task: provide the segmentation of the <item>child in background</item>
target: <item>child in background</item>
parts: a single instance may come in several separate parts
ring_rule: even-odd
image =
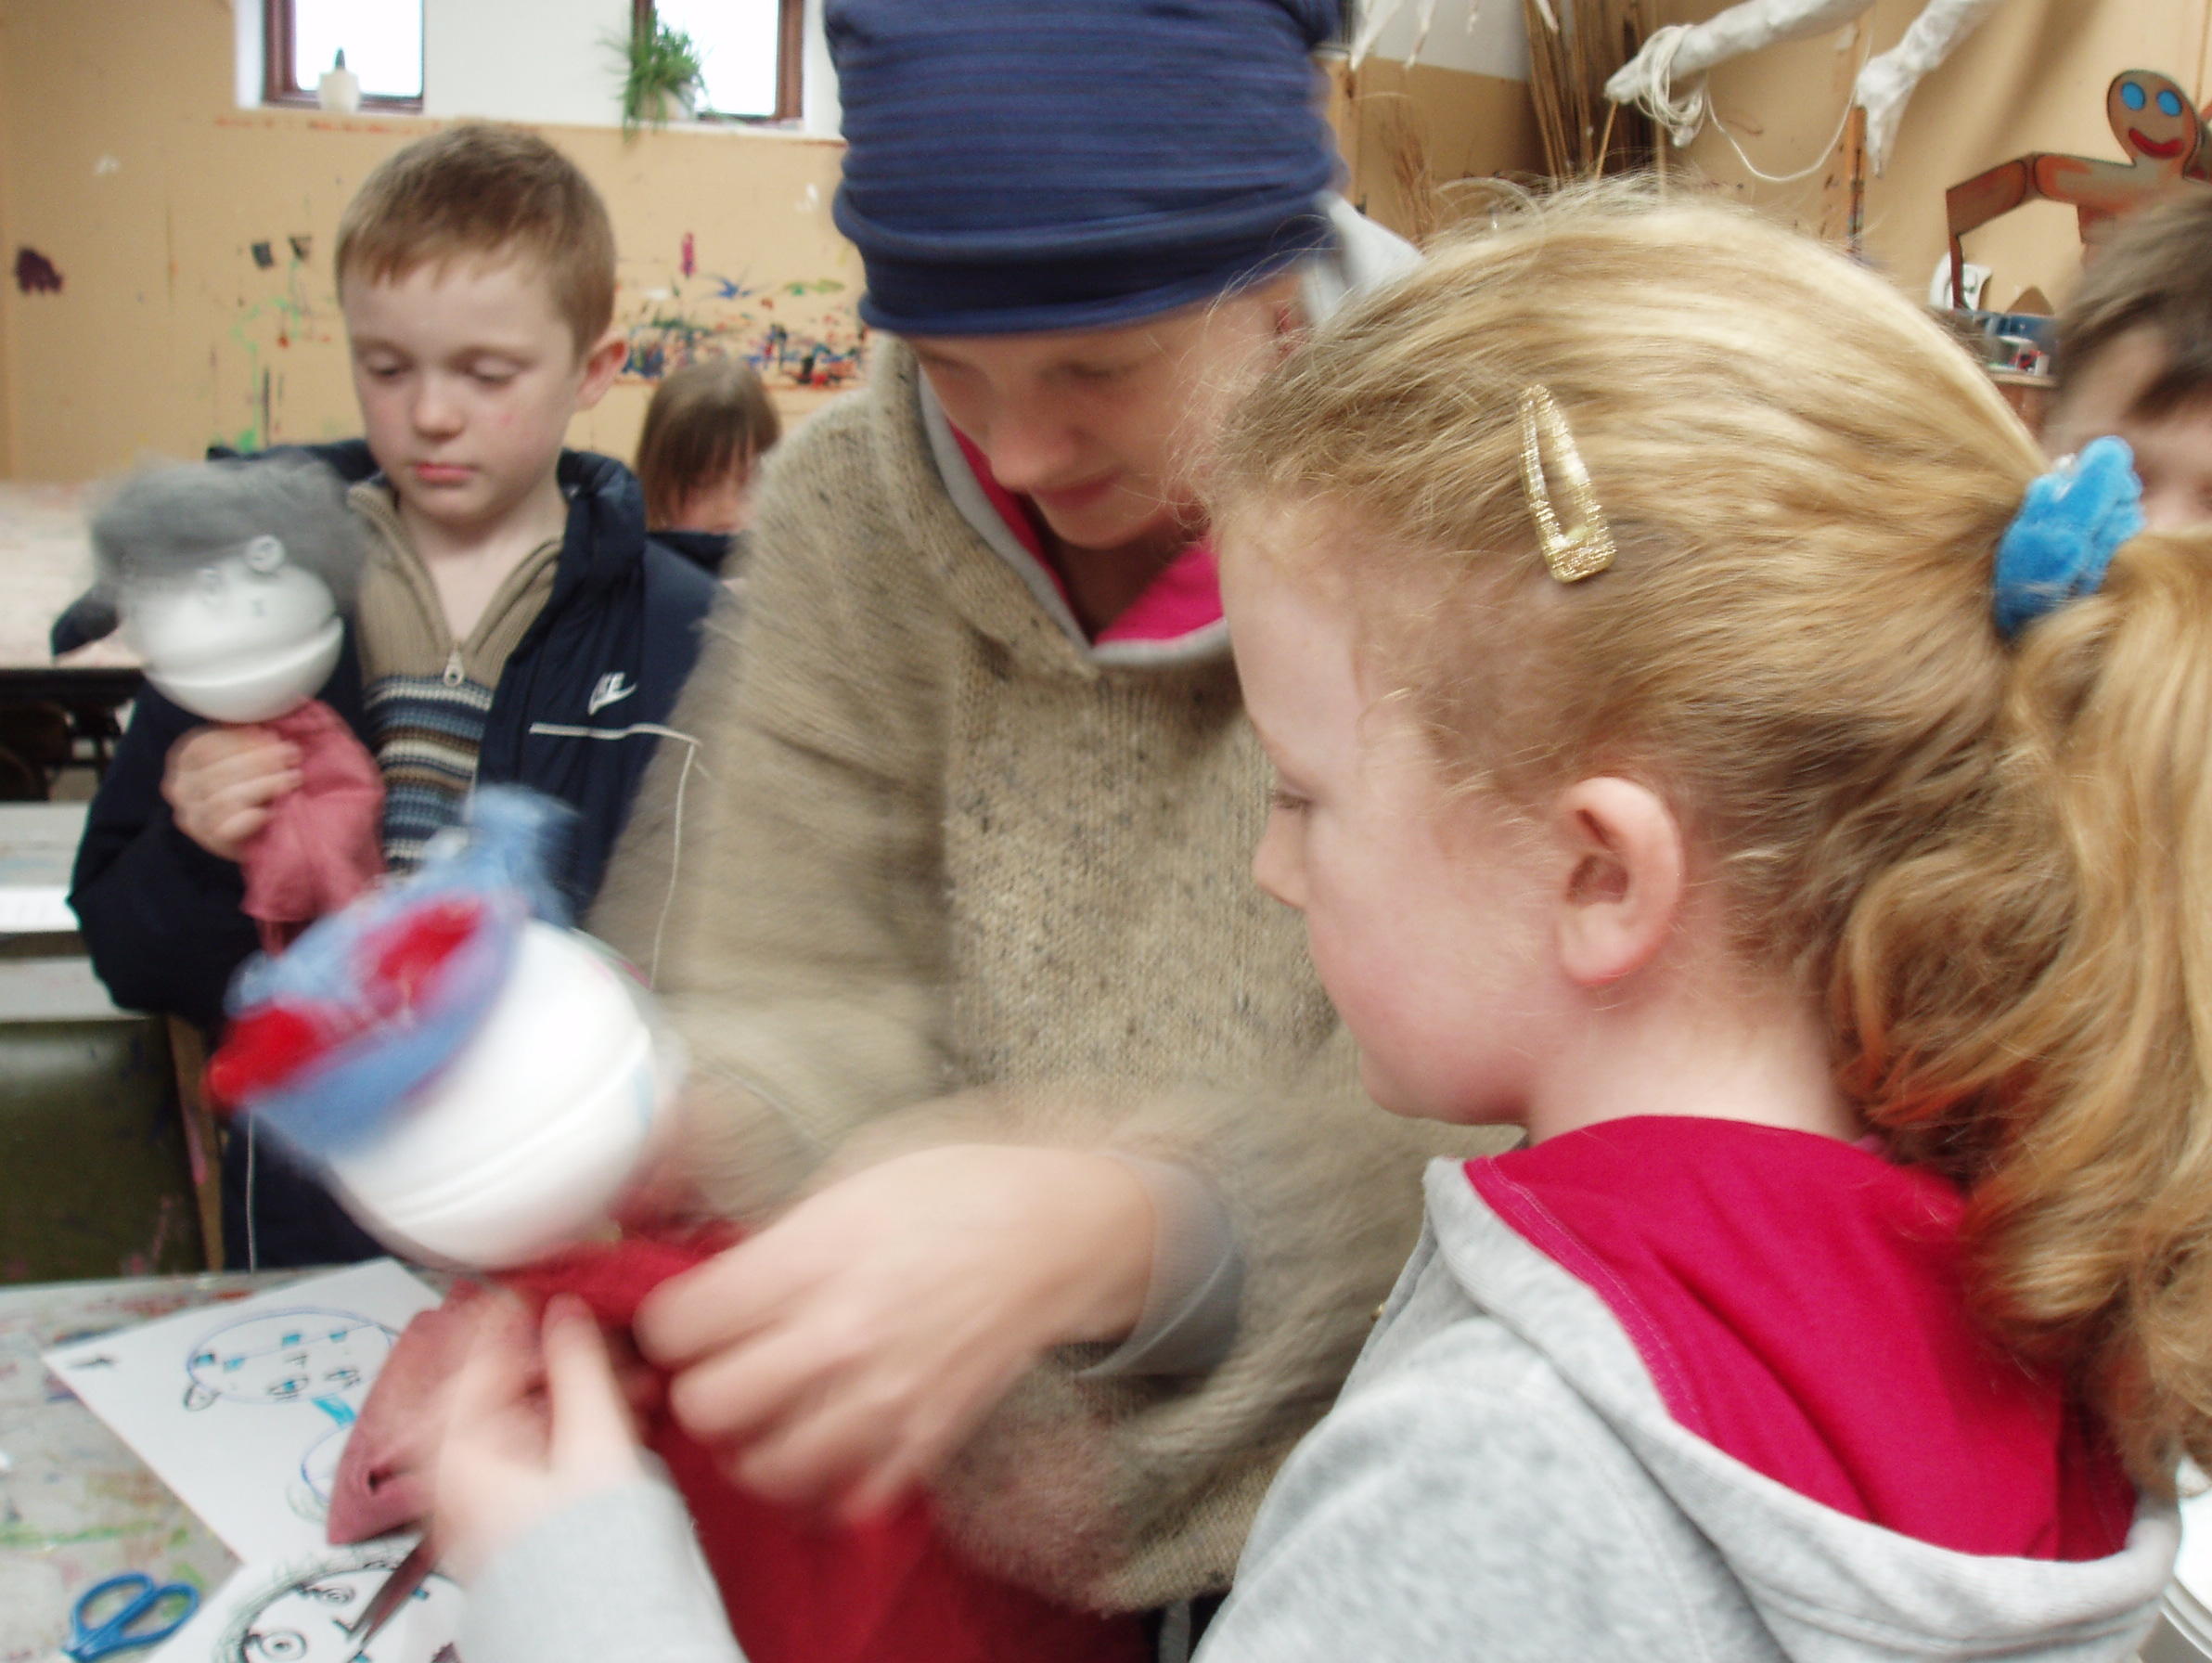
[[[2052,476],[1986,378],[1909,301],[1829,251],[1719,206],[1603,194],[1538,208],[1325,323],[1231,422],[1215,494],[1240,671],[1280,782],[1256,874],[1305,917],[1314,960],[1360,1044],[1369,1091],[1398,1115],[1525,1127],[1527,1148],[1427,1170],[1428,1228],[1337,1406],[1290,1458],[1269,1493],[1200,1663],[1390,1659],[2128,1658],[2154,1618],[2176,1548],[2175,1462],[2212,1454],[2212,1254],[2202,1223],[2212,1178],[2212,991],[2203,984],[2212,791],[2201,739],[2212,700],[2212,562],[2201,540],[2141,534],[2137,485],[2116,444]],[[637,1463],[590,1324],[553,1309],[542,1332],[552,1410],[533,1398],[534,1336],[520,1324],[479,1343],[441,1456],[438,1526],[474,1591],[462,1648],[474,1663],[584,1657],[612,1606],[652,1615],[655,1657],[736,1656],[687,1566],[683,1523]],[[1856,354],[1820,351],[1843,317]]]
[[[687,366],[668,375],[656,389],[645,418],[636,466],[644,493],[649,525],[657,538],[711,572],[733,577],[740,574],[752,521],[752,491],[760,461],[780,438],[781,422],[758,373],[743,359],[721,356]]]
[[[2212,189],[2193,187],[2126,218],[2093,253],[2077,292],[2057,318],[2058,399],[2045,426],[2045,444],[2052,456],[2067,456],[2100,435],[2126,439],[2144,488],[2143,512],[2152,528],[2212,522]]]
[[[518,128],[469,124],[447,129],[395,153],[367,178],[341,222],[335,268],[367,439],[311,451],[354,483],[348,500],[370,530],[372,547],[344,652],[321,695],[376,754],[385,784],[382,848],[388,866],[405,870],[481,780],[523,783],[578,809],[562,883],[573,905],[587,903],[699,646],[699,627],[720,592],[696,567],[649,542],[637,482],[619,461],[561,447],[570,419],[601,398],[624,358],[612,320],[615,248],[604,204],[576,167],[543,140]],[[71,895],[94,966],[120,1005],[182,1015],[212,1036],[231,973],[258,944],[240,903],[239,851],[299,780],[292,748],[261,727],[208,727],[148,690],[91,808]],[[226,1251],[268,1265],[328,1262],[379,1251],[313,1182],[238,1137],[226,1157]]]

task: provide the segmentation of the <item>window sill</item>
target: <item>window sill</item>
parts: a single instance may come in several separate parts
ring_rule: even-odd
[[[770,119],[713,116],[669,121],[658,126],[638,127],[638,133],[665,132],[693,135],[754,136],[777,140],[798,140],[840,145],[843,143],[840,134],[809,131],[801,119]]]
[[[261,100],[238,106],[238,115],[318,118],[326,122],[352,122],[375,126],[392,121],[456,123],[467,121],[504,119],[428,111],[418,103],[396,100],[373,103],[366,98],[357,112],[326,110],[312,97]],[[669,133],[688,136],[755,137],[774,142],[801,142],[842,147],[842,135],[809,131],[799,122],[765,122],[726,118],[720,119],[671,121],[659,127],[639,127],[637,134]],[[609,132],[620,131],[619,120],[595,122],[527,122],[521,123],[536,129],[572,129]]]
[[[424,113],[423,99],[364,96],[357,110],[350,111],[324,108],[313,93],[266,96],[259,103],[258,108],[297,110],[329,115],[357,114],[362,116],[420,115]]]

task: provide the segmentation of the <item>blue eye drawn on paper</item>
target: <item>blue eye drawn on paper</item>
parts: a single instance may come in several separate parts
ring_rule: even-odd
[[[2157,106],[2161,112],[2169,117],[2180,117],[2184,111],[2183,102],[2179,94],[2170,88],[2160,91],[2156,98]]]
[[[2129,110],[2139,111],[2144,109],[2148,100],[2145,91],[2140,84],[2130,81],[2123,83],[2120,88],[2120,99]]]

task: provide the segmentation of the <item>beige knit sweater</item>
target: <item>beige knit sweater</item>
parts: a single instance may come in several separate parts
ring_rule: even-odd
[[[1500,1142],[1388,1116],[1363,1100],[1353,1051],[1306,961],[1299,920],[1255,891],[1248,870],[1268,783],[1226,648],[1193,662],[1100,668],[948,502],[923,433],[911,356],[889,343],[878,349],[868,391],[833,405],[773,456],[762,502],[742,639],[711,639],[675,721],[700,747],[662,746],[593,924],[653,974],[692,1051],[700,1122],[689,1154],[704,1190],[734,1217],[759,1218],[825,1170],[916,1145],[971,1141],[1105,1147],[1179,1164],[1208,1179],[1225,1203],[1247,1264],[1237,1338],[1226,1360],[1197,1380],[1078,1378],[1094,1347],[1034,1371],[944,1476],[938,1496],[950,1527],[983,1561],[1082,1605],[1141,1608],[1227,1585],[1259,1494],[1289,1446],[1328,1407],[1418,1229],[1422,1157]]]

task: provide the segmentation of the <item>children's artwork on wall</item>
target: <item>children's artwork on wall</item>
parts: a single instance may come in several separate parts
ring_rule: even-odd
[[[313,234],[294,231],[283,237],[255,241],[238,251],[228,274],[238,288],[227,325],[210,355],[207,391],[213,418],[208,440],[248,454],[277,443],[335,439],[355,431],[351,421],[305,425],[285,419],[293,380],[304,375],[309,383],[342,384],[349,366],[334,279],[315,263]]]
[[[757,284],[748,276],[732,277],[700,267],[695,239],[687,235],[673,270],[639,260],[624,260],[617,316],[629,347],[622,373],[625,379],[651,382],[701,359],[732,355],[748,361],[770,387],[831,388],[851,383],[859,377],[865,331],[854,307],[855,297],[843,281],[830,277]]]
[[[331,1482],[350,1428],[398,1333],[416,1313],[438,1305],[439,1295],[389,1259],[302,1282],[216,1310],[194,1310],[46,1354],[47,1367],[113,1429],[243,1560],[283,1561],[320,1551]]]
[[[1945,195],[1954,273],[1963,261],[1961,237],[2034,199],[2074,205],[2083,240],[2090,242],[2103,224],[2175,190],[2212,185],[2212,136],[2193,101],[2173,79],[2154,71],[2129,69],[2115,78],[2107,88],[2107,120],[2128,159],[2124,161],[2036,152],[2008,161],[1951,187]]]
[[[348,1632],[412,1545],[405,1539],[389,1539],[358,1548],[331,1550],[285,1562],[247,1564],[157,1651],[148,1655],[148,1663],[460,1663],[455,1644],[465,1599],[457,1585],[441,1574],[431,1573],[364,1647]]]

